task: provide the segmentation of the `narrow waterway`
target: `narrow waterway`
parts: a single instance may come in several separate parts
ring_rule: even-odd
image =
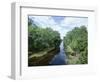
[[[62,41],[60,45],[60,52],[54,56],[52,60],[51,60],[49,64],[52,65],[66,65],[67,63],[67,57],[64,50],[63,41]]]

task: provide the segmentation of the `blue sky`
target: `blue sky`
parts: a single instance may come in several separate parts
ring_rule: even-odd
[[[65,16],[52,16],[53,20],[57,23],[60,23],[63,19],[64,21]]]
[[[88,18],[86,17],[75,17],[61,16],[29,16],[29,18],[31,18],[34,22],[35,24],[42,27],[42,28],[46,28],[49,27],[53,29],[54,30],[59,31],[60,34],[62,39],[63,39],[63,38],[66,34],[66,33],[76,27],[81,27],[79,26],[85,25],[87,28],[88,24]]]

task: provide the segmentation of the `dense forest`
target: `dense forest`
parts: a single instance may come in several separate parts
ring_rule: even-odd
[[[88,55],[88,51],[87,48],[88,50],[87,46],[88,44],[87,37],[88,39],[87,34],[87,30],[85,26],[80,26],[82,27],[76,27],[70,31],[68,32],[64,38],[64,47],[65,51],[68,56],[68,63],[71,64],[87,64],[88,62],[88,58],[87,53]]]

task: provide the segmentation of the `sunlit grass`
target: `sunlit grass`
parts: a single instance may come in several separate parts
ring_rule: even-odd
[[[42,51],[35,53],[33,53],[30,57],[29,55],[29,59],[35,57],[40,57],[46,54],[50,51],[54,49],[55,48],[48,48],[50,49],[46,49]]]

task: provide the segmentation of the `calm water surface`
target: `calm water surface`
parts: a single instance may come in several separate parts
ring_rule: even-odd
[[[66,59],[67,57],[64,50],[63,43],[63,41],[60,45],[60,52],[54,56],[54,57],[50,62],[49,64],[52,65],[66,65],[67,64]]]

